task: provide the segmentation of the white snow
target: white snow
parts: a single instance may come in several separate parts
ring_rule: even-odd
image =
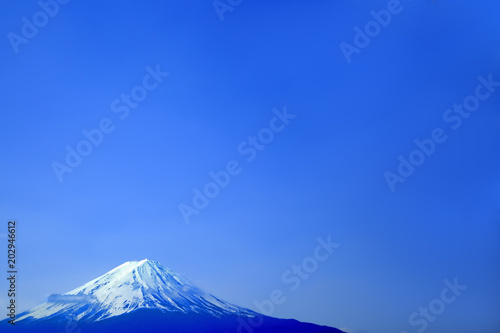
[[[152,260],[145,259],[140,261],[129,261],[117,267],[103,275],[63,295],[88,295],[94,300],[86,303],[44,303],[32,309],[23,315],[19,320],[31,318],[36,319],[45,319],[57,316],[63,316],[77,320],[84,318],[96,321],[132,312],[138,309],[147,308],[152,308],[164,311],[197,312],[204,312],[218,317],[224,314],[239,314],[245,316],[256,316],[255,312],[241,308],[221,300],[205,292],[188,280],[170,269]]]

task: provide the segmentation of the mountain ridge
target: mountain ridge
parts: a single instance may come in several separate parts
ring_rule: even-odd
[[[20,315],[18,320],[50,318],[64,313],[79,320],[84,318],[93,321],[102,320],[144,308],[153,308],[165,311],[196,312],[194,313],[205,312],[215,316],[226,314],[253,315],[258,314],[250,310],[242,308],[224,301],[202,290],[193,283],[179,274],[155,261],[147,259],[137,261],[128,261],[83,285],[61,295],[64,296],[88,296],[92,299],[87,302],[55,302],[46,302]],[[97,312],[96,307],[100,308]]]
[[[151,333],[155,332],[218,333],[232,332],[239,333],[276,333],[280,332],[295,333],[342,333],[339,329],[299,322],[292,319],[279,319],[263,315],[254,311],[234,305],[204,291],[183,276],[153,260],[145,259],[138,261],[127,261],[104,274],[62,295],[52,295],[46,302],[18,315],[15,327],[7,327],[19,333],[29,332],[46,333],[63,330],[68,333],[68,324],[77,327],[83,332],[103,333],[108,332],[138,332]],[[8,320],[3,320],[0,324],[5,324]]]

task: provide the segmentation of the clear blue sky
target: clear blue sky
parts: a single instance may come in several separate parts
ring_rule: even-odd
[[[5,224],[9,218],[18,218],[20,310],[31,308],[53,293],[66,292],[129,260],[154,259],[182,274],[206,290],[236,304],[255,309],[252,302],[268,299],[272,289],[284,289],[287,300],[272,315],[346,328],[355,333],[418,332],[407,320],[411,314],[440,296],[446,278],[469,286],[425,331],[494,333],[499,331],[500,289],[500,86],[455,130],[442,118],[448,108],[474,94],[481,75],[500,82],[500,5],[493,1],[401,0],[401,10],[348,64],[339,43],[354,44],[355,26],[363,28],[372,18],[369,11],[386,9],[388,1],[243,1],[220,19],[211,1],[115,1],[73,1],[61,6],[59,12],[15,53],[7,33],[22,34],[23,17],[30,19],[41,9],[36,1],[6,2],[0,15],[2,68],[0,83],[2,91],[0,170],[0,222]],[[223,170],[231,159],[238,162],[242,171],[186,225],[178,209],[179,203],[192,204],[193,188],[202,188],[210,179],[209,172]],[[96,129],[103,118],[110,118],[115,129],[60,182],[52,167],[54,160],[64,164],[67,145],[75,149],[85,130]],[[435,128],[442,128],[447,136],[404,183],[397,183],[393,193],[384,178],[385,171],[397,173],[399,155],[407,158],[416,147],[414,140],[428,139]],[[314,253],[316,238],[329,236],[341,246],[294,292],[281,280],[282,273]],[[273,108],[284,109],[297,116],[249,163],[238,151],[239,144],[269,125]],[[170,73],[123,121],[111,108],[111,103],[142,83],[148,67]],[[2,290],[0,308],[7,303]]]

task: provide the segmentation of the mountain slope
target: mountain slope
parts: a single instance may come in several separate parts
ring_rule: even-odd
[[[20,317],[19,321],[29,319],[52,318],[59,315],[71,316],[77,320],[83,319],[97,321],[127,313],[130,313],[138,309],[149,308],[158,309],[164,311],[206,313],[216,316],[225,314],[256,315],[252,311],[243,309],[223,301],[212,295],[206,293],[184,277],[154,261],[145,259],[141,261],[131,261],[123,264],[103,275],[63,295],[88,296],[86,302],[73,302],[69,303],[57,302],[46,302],[34,308]]]
[[[203,291],[184,277],[154,261],[146,260],[126,262],[105,274],[65,294],[51,296],[48,301],[18,316],[15,328],[15,332],[35,332],[68,331],[68,325],[76,327],[83,332],[181,332],[187,333],[230,332],[242,333],[259,332],[341,332],[332,328],[302,323],[292,320],[283,320],[265,316],[229,303]],[[5,320],[0,326],[4,327]]]

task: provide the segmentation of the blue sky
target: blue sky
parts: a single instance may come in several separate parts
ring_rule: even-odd
[[[355,29],[373,20],[371,11],[387,10],[389,1],[334,1],[244,1],[224,13],[222,22],[211,1],[84,2],[75,0],[60,6],[59,11],[15,52],[8,33],[22,35],[23,17],[31,21],[40,8],[36,1],[4,4],[0,24],[4,37],[0,46],[3,62],[0,84],[2,89],[0,185],[0,220],[18,219],[19,303],[22,311],[36,305],[49,295],[68,291],[127,261],[151,258],[177,271],[208,291],[238,305],[254,308],[253,302],[268,299],[273,289],[284,289],[287,299],[272,315],[345,328],[358,333],[417,331],[408,321],[410,315],[440,296],[446,278],[469,287],[426,328],[426,332],[466,332],[491,333],[499,331],[500,225],[500,86],[479,103],[479,107],[455,129],[442,117],[449,108],[475,94],[479,76],[500,82],[499,5],[491,1],[401,1],[390,21],[347,61],[339,44],[355,44]],[[201,189],[212,180],[208,173],[222,170],[234,159],[242,171],[186,225],[178,204],[192,205],[193,188]],[[397,172],[400,155],[407,159],[417,147],[413,140],[426,140],[437,127],[448,137],[392,192],[383,174]],[[105,118],[115,127],[60,183],[52,165],[54,161],[65,163],[67,145],[73,149],[85,138],[81,131],[96,129]],[[282,280],[283,273],[313,254],[317,238],[329,236],[341,246],[292,292]],[[142,84],[148,67],[170,73],[122,120],[111,108],[112,102]],[[238,151],[238,145],[261,132],[284,107],[295,116],[249,163]]]

